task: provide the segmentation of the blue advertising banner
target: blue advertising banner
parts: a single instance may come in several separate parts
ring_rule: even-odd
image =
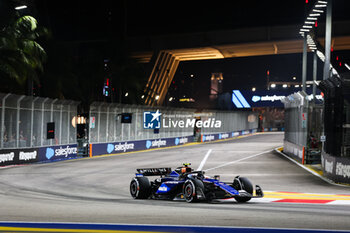
[[[51,146],[38,148],[39,154],[39,161],[42,162],[48,162],[53,161],[66,159],[75,158],[77,157],[77,144],[68,144],[70,145]]]
[[[167,147],[174,146],[182,145],[193,141],[192,136],[187,136],[185,137],[168,138],[150,139],[148,140],[130,141],[110,143],[106,143],[92,144],[92,156],[95,156],[109,154],[113,154],[129,152],[141,150],[145,150],[150,149]]]
[[[257,132],[257,130],[255,129],[250,129],[252,130],[247,130],[231,132],[223,133],[203,134],[201,138],[201,142],[207,142],[226,139],[232,138],[243,135],[247,135],[248,134]]]
[[[279,90],[269,91],[254,91],[256,92],[248,91],[244,91],[234,90],[232,94],[232,100],[236,107],[239,108],[263,107],[284,107],[283,102],[282,104],[281,99],[289,95],[294,93],[294,91],[283,91]],[[245,103],[244,105],[239,103],[243,103],[241,102]]]
[[[284,104],[280,100],[298,91],[297,89],[293,90],[289,89],[290,90],[267,90],[259,91],[237,90],[232,90],[232,102],[236,108],[242,108],[263,107],[284,107]],[[320,94],[320,90],[317,90],[316,99],[318,101],[320,101],[324,98]]]

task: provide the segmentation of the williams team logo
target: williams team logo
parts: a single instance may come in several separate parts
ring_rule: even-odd
[[[143,125],[145,129],[160,129],[161,127],[161,114],[158,109],[156,112],[149,112],[151,111],[144,112],[143,117]]]

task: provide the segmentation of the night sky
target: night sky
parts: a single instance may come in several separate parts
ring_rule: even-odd
[[[85,1],[79,0],[65,1],[30,0],[28,5],[31,12],[38,20],[40,25],[47,27],[52,33],[52,39],[61,43],[69,43],[74,44],[85,43],[85,47],[93,46],[97,43],[111,42],[122,45],[129,37],[150,36],[157,36],[167,34],[178,34],[190,32],[196,32],[255,27],[297,24],[301,25],[305,19],[305,0],[273,0],[265,1],[259,0],[225,1],[221,0],[213,1],[161,1],[157,0],[111,1]],[[229,91],[233,89],[249,89],[255,85],[258,89],[266,84],[266,71],[270,70],[272,80],[281,81],[292,81],[292,77],[297,76],[297,81],[301,81],[301,54],[288,54],[286,55],[251,57],[201,61],[181,62],[174,78],[175,82],[180,82],[191,74],[195,75],[197,81],[192,81],[193,85],[206,91],[197,92],[197,95],[207,95],[210,76],[212,72],[224,72],[224,91]],[[334,0],[333,9],[334,20],[349,20],[350,0]],[[100,51],[99,56],[103,57],[105,49]],[[311,69],[311,56],[309,56],[309,66]],[[309,68],[309,78],[312,72]],[[313,1],[309,0],[310,6]]]
[[[226,1],[222,0],[212,1],[163,1],[157,0],[145,1],[137,0],[129,1],[125,0],[109,1],[104,0],[100,1],[84,1],[80,0],[68,1],[67,0],[57,1],[53,4],[49,4],[48,0],[32,0],[35,6],[37,16],[45,26],[50,26],[54,34],[57,39],[76,40],[106,39],[112,35],[117,36],[124,33],[129,36],[155,35],[202,31],[251,27],[296,24],[302,24],[304,20],[305,0],[272,0],[264,1],[258,0]],[[333,14],[335,20],[340,20],[349,19],[349,6],[350,4],[348,0],[334,0]],[[309,0],[310,6],[314,0]]]

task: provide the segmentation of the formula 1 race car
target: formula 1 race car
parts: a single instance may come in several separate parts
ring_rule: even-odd
[[[247,178],[238,176],[233,179],[233,183],[227,183],[221,182],[219,176],[215,176],[212,178],[204,175],[205,171],[194,171],[190,166],[189,168],[190,163],[185,163],[182,167],[178,167],[173,171],[169,168],[155,168],[137,169],[136,177],[131,180],[130,187],[130,194],[135,199],[144,199],[153,198],[151,199],[174,200],[183,199],[189,202],[207,201],[210,202],[216,199],[222,199],[233,198],[238,202],[246,202],[253,198],[258,198],[263,197],[263,192],[260,186],[256,184],[255,191],[255,195],[253,195],[253,185]],[[160,177],[151,182],[146,176],[160,176]]]

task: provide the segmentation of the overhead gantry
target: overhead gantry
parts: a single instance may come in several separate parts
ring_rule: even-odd
[[[303,40],[298,36],[299,25],[294,26],[286,26],[263,28],[255,28],[225,31],[196,33],[181,35],[162,36],[149,38],[138,38],[132,42],[138,52],[133,52],[133,57],[143,63],[150,63],[153,67],[150,73],[144,92],[143,98],[146,105],[155,106],[162,105],[166,97],[167,92],[171,84],[179,64],[182,61],[218,59],[240,57],[299,53],[302,53],[303,47]],[[350,21],[335,23],[335,28],[332,46],[334,50],[350,50],[350,37],[347,28],[350,28]],[[154,48],[149,44],[163,44],[161,48]],[[142,42],[148,41],[147,45],[143,48]],[[319,39],[319,43],[323,45],[325,40]],[[320,29],[320,36],[323,32]]]

